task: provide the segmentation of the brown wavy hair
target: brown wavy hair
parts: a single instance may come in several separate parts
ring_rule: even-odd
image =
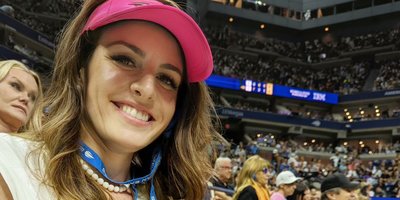
[[[80,36],[82,30],[90,15],[97,6],[104,2],[104,0],[84,0],[80,11],[76,15],[66,26],[60,36],[55,58],[53,76],[44,103],[49,109],[42,126],[38,133],[32,139],[42,142],[43,146],[38,151],[46,160],[45,172],[42,177],[45,183],[54,189],[58,199],[92,200],[97,199],[103,200],[111,198],[110,194],[90,177],[85,174],[80,165],[79,147],[80,133],[82,129],[94,130],[93,126],[87,113],[85,105],[85,100],[87,85],[87,66],[96,46],[97,40],[102,30]],[[201,200],[205,193],[206,182],[211,175],[212,171],[208,152],[212,139],[220,139],[220,135],[215,131],[212,121],[215,111],[207,86],[202,82],[190,84],[185,76],[178,93],[177,107],[179,113],[175,130],[171,137],[167,139],[162,136],[147,147],[136,153],[136,158],[143,161],[148,161],[148,152],[152,152],[155,147],[163,146],[163,157],[159,168],[154,177],[154,184],[158,200],[171,199],[180,199]],[[140,186],[139,190],[149,193],[149,184]],[[172,6],[178,6],[171,1],[160,1]]]

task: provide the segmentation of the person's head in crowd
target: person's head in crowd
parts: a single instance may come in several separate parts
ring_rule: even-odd
[[[287,197],[293,194],[297,186],[297,182],[302,179],[298,177],[297,177],[290,171],[282,171],[277,175],[276,180],[275,182],[278,189],[278,193],[279,193],[285,197]]]
[[[311,200],[311,195],[309,187],[303,182],[299,182],[296,184],[296,188],[293,194],[287,197],[287,200]]]
[[[232,171],[232,164],[233,164],[231,159],[227,157],[218,157],[215,162],[214,169],[214,173],[215,173],[213,178],[211,181],[213,185],[213,186],[223,188],[230,190],[234,190],[234,189],[231,183]],[[231,194],[219,191],[214,191],[215,197],[213,198],[218,199],[227,200],[231,199]]]
[[[38,102],[40,102],[42,97],[42,90],[41,81],[37,73],[28,68],[25,64],[16,60],[5,60],[0,62],[0,132],[19,132],[26,128],[39,126],[40,122],[40,118],[35,117],[39,115],[32,115],[36,112],[41,113],[41,109],[38,108]]]
[[[220,135],[215,131],[212,120],[215,110],[207,87],[204,82],[212,73],[213,63],[210,47],[200,28],[191,17],[178,8],[177,4],[169,0],[85,0],[76,16],[69,22],[60,36],[54,63],[53,76],[44,103],[49,109],[44,118],[42,127],[37,136],[42,143],[49,161],[45,164],[45,183],[55,190],[55,199],[108,199],[123,195],[131,195],[128,191],[132,191],[135,199],[142,194],[145,199],[201,199],[205,193],[207,180],[211,177],[213,171],[207,149],[213,139],[220,139]],[[98,174],[93,178],[93,173]]]
[[[236,191],[232,199],[238,199],[242,195],[244,190],[249,192],[248,188],[252,188],[250,191],[255,193],[258,197],[258,199],[263,199],[267,196],[269,196],[269,192],[267,186],[270,175],[269,173],[271,165],[268,161],[258,155],[255,155],[248,158],[243,164],[243,166],[237,177]]]
[[[0,6],[0,11],[1,11],[8,15],[12,17],[14,17],[15,14],[13,13],[15,12],[14,8],[10,5],[4,5]]]
[[[310,190],[310,194],[311,200],[320,200],[321,198],[321,191],[319,189],[315,188],[311,188]]]
[[[344,174],[340,173],[335,173],[328,176],[322,181],[321,186],[321,200],[350,200],[355,199],[355,193],[354,191],[358,188],[358,184],[350,182],[349,180]]]
[[[370,199],[369,195],[370,197],[370,192],[372,188],[372,185],[368,183],[364,182],[361,182],[360,185],[359,189],[356,190],[356,195],[358,200],[368,200]]]
[[[231,181],[232,173],[232,162],[230,158],[226,157],[220,157],[216,159],[214,167],[215,176],[222,182],[225,184],[229,183],[230,179]]]
[[[311,181],[310,185],[309,183],[310,191],[311,200],[320,200],[321,198],[321,193],[320,189],[321,187],[321,183],[319,182],[313,181],[315,182]]]
[[[380,186],[379,185],[375,187],[375,192],[374,190],[375,197],[386,197],[386,193],[384,189]]]
[[[275,155],[279,155],[279,153],[278,149],[273,149],[272,153],[275,157]]]

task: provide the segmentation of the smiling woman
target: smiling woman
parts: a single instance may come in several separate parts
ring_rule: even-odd
[[[179,199],[202,200],[205,193],[206,184],[212,172],[208,150],[212,140],[221,136],[214,130],[211,117],[215,112],[208,90],[204,82],[209,76],[213,69],[212,55],[206,39],[197,24],[171,1],[141,0],[85,0],[79,13],[70,21],[60,39],[54,65],[53,77],[44,102],[48,109],[41,128],[33,133],[24,134],[23,138],[0,134],[0,170],[3,180],[0,178],[0,199],[10,198],[19,199],[69,199],[83,200],[134,199]],[[9,166],[18,166],[17,170]]]
[[[42,96],[42,90],[39,76],[33,71],[29,69],[21,62],[14,60],[7,60],[3,61],[0,61],[0,132],[18,132],[29,126],[29,127],[36,126],[40,123],[40,118],[35,118],[41,115],[33,115],[34,112],[41,112],[37,105]]]

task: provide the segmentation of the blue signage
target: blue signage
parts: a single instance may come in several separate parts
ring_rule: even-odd
[[[241,85],[241,81],[237,79],[221,76],[216,75],[212,75],[205,81],[208,86],[215,87],[223,88],[228,89],[236,90],[240,90]]]
[[[273,90],[272,95],[275,96],[285,97],[311,101],[327,103],[332,104],[338,104],[338,95],[336,94],[318,91],[295,88],[279,85],[274,84],[273,86]]]
[[[212,87],[216,87],[234,90],[242,90],[247,92],[267,95],[298,99],[303,100],[333,104],[338,104],[338,95],[336,94],[318,91],[295,88],[269,83],[262,82],[250,80],[242,80],[221,76],[215,75],[211,75],[206,81],[207,85]]]

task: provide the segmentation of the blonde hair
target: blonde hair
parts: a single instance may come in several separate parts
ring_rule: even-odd
[[[94,130],[93,126],[86,111],[85,100],[87,85],[87,67],[96,45],[101,29],[81,36],[82,29],[90,15],[97,6],[104,2],[104,0],[85,0],[79,13],[67,25],[60,38],[55,58],[53,76],[44,104],[50,109],[44,120],[43,126],[33,139],[43,142],[43,148],[39,149],[40,155],[46,155],[47,162],[44,177],[45,183],[53,188],[58,199],[92,200],[96,199],[103,200],[110,199],[109,193],[93,179],[85,174],[80,165],[79,146],[81,128]],[[167,141],[162,136],[147,147],[139,151],[136,156],[138,159],[145,160],[149,157],[148,152],[161,143],[163,150],[163,158],[154,178],[154,184],[158,200],[171,199],[182,199],[201,200],[205,193],[206,183],[212,173],[212,169],[207,151],[213,138],[221,138],[213,128],[212,117],[216,113],[207,87],[203,82],[197,83],[188,83],[186,76],[178,92],[177,108],[179,114],[174,132]],[[138,188],[145,193],[149,193],[149,184]],[[41,152],[44,149],[46,153]]]
[[[264,169],[264,168],[268,168],[270,167],[270,163],[266,160],[258,155],[255,155],[250,157],[244,162],[243,167],[239,173],[237,179],[237,189],[234,194],[233,199],[236,200],[239,196],[243,189],[251,185],[257,184],[253,177],[254,177],[256,173]]]
[[[41,80],[38,74],[34,71],[30,69],[24,64],[23,63],[16,60],[2,60],[4,61],[0,61],[0,83],[4,80],[11,70],[12,69],[18,69],[22,70],[31,75],[34,79],[38,88],[38,92],[32,112],[27,122],[21,127],[16,132],[20,132],[32,129],[34,130],[39,128],[41,124],[41,120],[43,111],[40,103],[42,100],[43,96]]]

